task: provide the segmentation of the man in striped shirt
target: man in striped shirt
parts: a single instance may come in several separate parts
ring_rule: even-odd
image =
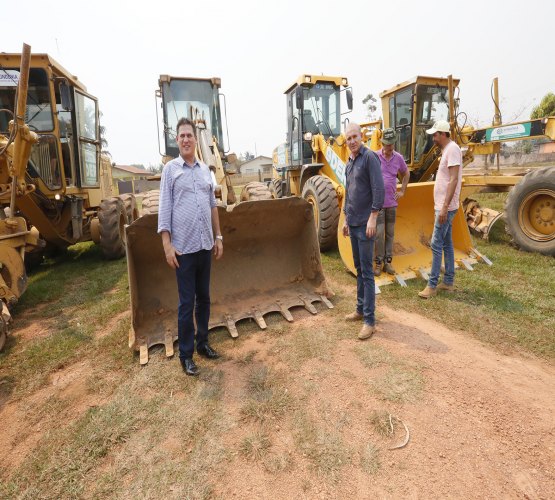
[[[214,359],[220,356],[208,345],[208,329],[210,310],[210,297],[209,292],[211,261],[212,251],[218,260],[223,254],[223,238],[221,234],[214,190],[209,168],[197,160],[195,154],[197,141],[195,124],[188,119],[182,118],[177,123],[177,140],[180,156],[168,162],[163,169],[161,180],[158,225],[158,231],[161,235],[167,264],[176,271],[179,298],[178,317],[178,331],[179,353],[182,368],[187,375],[198,376],[198,369],[193,359],[196,336],[197,353],[209,359]],[[193,318],[194,310],[196,321],[196,333]]]

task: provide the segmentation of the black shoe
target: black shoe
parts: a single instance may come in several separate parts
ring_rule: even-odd
[[[199,374],[199,370],[192,358],[186,358],[184,359],[180,359],[183,371],[188,375],[191,376],[196,376]]]
[[[207,343],[206,345],[200,348],[197,348],[197,353],[202,356],[209,359],[217,359],[220,357],[218,353],[211,348]]]

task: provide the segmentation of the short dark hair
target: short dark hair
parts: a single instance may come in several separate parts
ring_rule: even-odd
[[[441,132],[440,130],[440,133],[442,133],[448,138],[450,138],[450,132]]]
[[[187,125],[191,126],[193,133],[196,138],[196,126],[193,121],[183,117],[178,120],[176,127],[176,136],[177,138],[179,134],[179,130],[181,126]]]

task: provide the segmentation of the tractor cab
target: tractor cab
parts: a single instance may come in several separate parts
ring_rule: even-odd
[[[33,145],[27,169],[27,173],[39,191],[49,198],[53,198],[62,194],[75,194],[82,189],[99,188],[101,183],[100,156],[101,143],[100,136],[98,103],[96,98],[88,94],[83,84],[49,56],[42,54],[34,54],[31,59],[31,63],[26,111],[24,119],[29,128],[40,136],[38,142]],[[20,54],[1,54],[0,59],[0,108],[11,110],[15,108],[16,94],[19,77]],[[12,118],[9,113],[3,112],[0,116],[0,134],[8,135],[8,124]]]
[[[156,96],[161,99],[161,104],[163,116],[163,142],[164,148],[160,152],[163,157],[167,159],[179,156],[179,151],[175,139],[177,134],[176,125],[180,118],[187,118],[196,123],[202,122],[211,135],[216,140],[220,153],[224,154],[223,132],[220,102],[219,98],[220,94],[221,81],[218,77],[208,79],[176,77],[161,74],[159,81],[159,88]]]
[[[320,134],[326,138],[339,136],[341,132],[341,93],[345,90],[348,110],[352,111],[352,93],[347,78],[310,75],[302,75],[286,90],[287,118],[287,152],[290,166],[299,166],[312,162],[313,154],[311,144],[313,135]]]
[[[431,154],[433,147],[432,138],[425,132],[438,120],[450,120],[450,111],[448,85],[448,79],[418,76],[380,94],[382,105],[384,128],[394,128],[397,134],[395,149],[402,155],[413,174],[424,173],[427,169],[428,163],[432,163],[436,155]],[[454,87],[458,86],[459,80],[453,80]]]

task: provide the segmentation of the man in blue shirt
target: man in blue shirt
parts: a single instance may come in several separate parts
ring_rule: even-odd
[[[384,185],[379,158],[375,153],[362,145],[362,137],[360,125],[351,122],[347,127],[345,132],[347,145],[351,153],[346,169],[346,196],[344,205],[345,221],[342,232],[346,236],[350,236],[354,263],[357,271],[357,302],[356,311],[346,316],[345,320],[352,321],[364,320],[364,324],[358,336],[360,340],[370,338],[375,332],[375,286],[373,264],[373,252],[377,218],[384,201]]]
[[[198,369],[193,359],[196,332],[197,353],[209,359],[214,359],[220,356],[208,345],[208,329],[210,310],[210,301],[209,288],[212,250],[217,260],[223,255],[223,238],[220,231],[219,220],[211,175],[208,167],[197,160],[195,154],[197,141],[195,124],[188,119],[182,118],[177,123],[177,140],[180,156],[168,162],[163,169],[161,180],[158,222],[158,232],[161,236],[168,265],[176,271],[179,298],[178,317],[178,331],[179,353],[182,368],[187,375],[198,376]],[[196,328],[193,319],[193,311],[195,312]]]

